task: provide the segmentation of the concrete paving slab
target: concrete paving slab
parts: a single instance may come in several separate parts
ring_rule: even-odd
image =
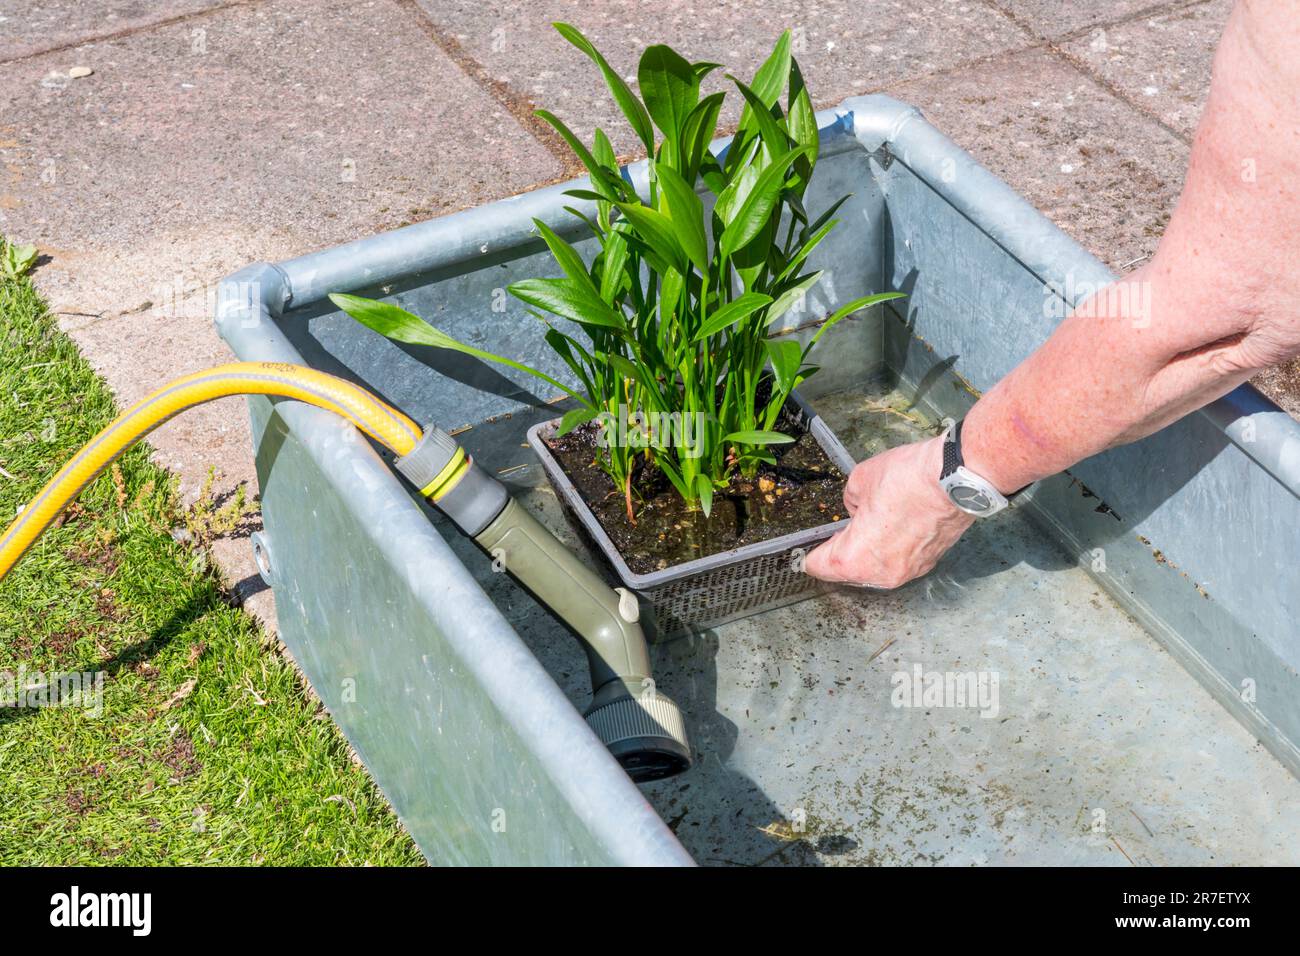
[[[79,54],[96,72],[80,80],[48,79],[67,59],[57,52],[0,66],[0,232],[38,245],[49,260],[37,273],[38,284],[86,355],[126,404],[175,376],[231,359],[211,326],[213,282],[249,261],[280,259],[523,190],[561,173],[561,165],[425,36],[412,9],[391,1],[277,0],[226,9],[207,16],[197,45],[192,20],[83,46]],[[253,477],[245,410],[234,400],[191,411],[154,434],[160,462],[182,476],[182,492],[193,494],[213,464],[224,474],[218,493]],[[246,541],[219,542],[216,555],[234,582],[254,579]]]
[[[989,4],[1003,11],[1016,22],[1040,37],[1055,39],[1095,29],[1099,26],[1116,23],[1151,12],[1167,10],[1180,4],[1176,2],[1154,2],[1150,0],[1037,0],[984,0]]]
[[[94,3],[83,0],[0,0],[0,62],[75,45],[90,40],[142,28],[229,4],[230,0],[100,0]],[[68,56],[69,66],[77,65],[74,51]]]
[[[446,45],[477,64],[488,76],[528,105],[552,110],[588,143],[596,126],[606,129],[621,156],[644,155],[593,64],[552,30],[551,21],[568,21],[583,31],[622,75],[634,82],[639,51],[646,45],[663,41],[691,60],[714,60],[747,81],[767,55],[783,29],[791,28],[793,45],[817,107],[831,106],[848,96],[1029,45],[1028,35],[1002,14],[978,3],[917,4],[882,0],[829,0],[817,3],[770,0],[716,4],[623,2],[595,4],[566,0],[521,4],[472,0],[419,0]],[[730,89],[729,106],[719,123],[724,130],[739,120],[739,93],[719,72],[707,82],[707,90]]]
[[[1038,48],[887,89],[887,93],[919,107],[931,121],[1117,272],[1125,271],[1154,251],[1181,189],[1189,151],[1185,143],[1114,96],[1058,56]]]
[[[1062,44],[1064,52],[1141,110],[1152,115],[1190,141],[1209,91],[1213,55],[1234,0],[1212,0],[1206,3],[1118,25]]]
[[[1251,380],[1253,384],[1295,419],[1300,420],[1300,360],[1295,360],[1285,365],[1267,369]]]

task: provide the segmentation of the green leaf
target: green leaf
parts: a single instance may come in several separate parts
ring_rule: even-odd
[[[641,239],[648,245],[666,262],[675,267],[685,268],[687,258],[683,249],[677,238],[672,220],[658,211],[639,203],[627,203],[621,202],[616,204]]]
[[[585,405],[590,405],[589,399],[544,373],[521,363],[462,343],[405,310],[388,303],[347,294],[331,294],[329,298],[333,304],[367,327],[391,339],[409,344],[436,347],[455,351],[502,364],[530,374],[550,384]]]
[[[703,61],[692,64],[692,68],[695,74],[697,81],[702,81],[708,74],[721,67],[722,64],[706,61]]]
[[[696,478],[696,490],[698,493],[702,509],[706,517],[710,516],[713,499],[713,485],[712,480],[707,474],[699,474]]]
[[[766,106],[772,107],[777,101],[790,73],[791,57],[791,32],[786,29],[778,40],[772,52],[756,73],[750,86]]]
[[[787,394],[794,388],[802,357],[802,344],[794,339],[767,339],[764,343],[771,361],[772,369],[778,390],[783,394]]]
[[[684,279],[681,273],[674,269],[670,269],[662,276],[659,300],[660,316],[663,323],[676,323],[675,311],[684,291]]]
[[[805,350],[805,354],[810,351],[824,333],[835,324],[852,313],[882,302],[906,297],[906,293],[896,292],[888,292],[870,295],[853,300],[843,306],[825,320],[809,342]]]
[[[836,211],[850,198],[852,194],[848,194],[839,199],[816,220],[801,230],[801,240],[805,240],[810,236],[816,233],[820,230],[829,222]]]
[[[791,32],[786,30],[779,39],[772,53],[756,73],[749,86],[768,109],[775,105],[790,74],[790,62]],[[751,106],[747,104],[742,112],[736,140],[744,141],[746,131],[754,127],[757,120]],[[727,164],[728,170],[735,170],[740,159],[729,155]]]
[[[729,441],[743,444],[756,445],[787,444],[795,442],[794,438],[779,432],[766,430],[743,430],[730,433],[723,437],[723,442]]]
[[[712,153],[706,151],[701,160],[698,173],[710,190],[716,195],[720,195],[728,185],[728,180],[717,159]]]
[[[671,462],[667,456],[656,457],[656,463],[665,476],[669,478],[670,482],[682,498],[687,501],[691,500],[690,490],[683,479],[680,470]]]
[[[702,201],[691,186],[671,167],[656,165],[656,174],[667,203],[672,226],[681,247],[689,259],[704,275],[708,275],[709,257],[704,226]]]
[[[746,292],[710,315],[693,337],[693,342],[698,342],[713,335],[746,318],[772,301],[771,297],[757,292]]]
[[[642,54],[638,69],[638,84],[648,112],[654,122],[671,142],[677,143],[685,120],[697,103],[699,90],[699,78],[691,64],[666,45],[655,45],[647,48]]]
[[[631,253],[643,260],[653,275],[662,275],[671,269],[677,269],[682,263],[675,260],[665,259],[656,248],[648,243],[637,230],[628,226],[623,234]],[[646,298],[646,292],[642,290],[639,275],[633,276],[633,268],[629,267],[628,273],[634,283],[633,290],[634,303],[638,309],[649,304]],[[620,224],[626,225],[626,221],[621,219]]]
[[[838,220],[832,220],[824,225],[805,241],[798,251],[791,257],[781,272],[776,278],[777,283],[782,282],[798,269],[799,267],[838,223]]]
[[[21,245],[10,243],[5,247],[5,255],[3,263],[5,273],[10,277],[16,279],[21,277],[31,270],[38,257],[38,250],[35,245],[27,244]]]
[[[753,190],[759,179],[760,172],[753,164],[746,164],[735,173],[719,195],[715,204],[714,211],[724,226],[730,226],[739,207]]]
[[[590,231],[592,236],[599,239],[603,236],[604,232],[599,225],[583,212],[571,206],[565,206],[563,207],[566,212],[580,220],[587,226]]]
[[[590,190],[577,188],[564,191],[563,195],[590,202],[605,202],[609,201],[609,197],[600,193]]]
[[[600,128],[596,128],[594,135],[594,143],[592,152],[596,161],[614,174],[618,176],[618,164],[616,155],[611,142],[606,133]]]
[[[567,23],[557,22],[552,24],[563,37],[593,60],[601,70],[607,85],[632,127],[650,155],[654,153],[653,130],[649,114],[619,74],[615,71],[582,33]]]
[[[562,437],[577,427],[590,421],[599,415],[599,410],[594,408],[580,408],[571,410],[564,415],[555,434],[557,438]]]
[[[813,146],[813,151],[796,162],[796,171],[801,181],[799,190],[800,194],[811,179],[816,161],[819,137],[815,114],[797,61],[791,58],[787,123],[790,136],[798,146]]]
[[[545,311],[576,322],[610,328],[622,331],[627,327],[623,316],[602,299],[588,280],[586,284],[567,279],[548,279],[527,279],[511,284],[507,290],[514,296]]]
[[[418,317],[397,306],[379,301],[347,294],[331,294],[329,298],[333,304],[365,326],[391,339],[409,344],[455,348],[460,344]]]
[[[628,244],[619,230],[612,230],[605,237],[601,263],[599,293],[603,301],[613,304],[624,283],[626,266],[628,259]]]
[[[753,187],[734,211],[721,240],[721,256],[724,261],[735,252],[743,248],[761,232],[776,208],[785,183],[786,171],[790,164],[799,156],[807,154],[809,147],[805,146],[791,150],[775,161],[760,174]]]
[[[727,74],[743,95],[758,125],[761,138],[772,156],[781,155],[791,149],[791,138],[772,114],[772,106],[763,102],[754,91],[735,76]]]
[[[644,367],[633,363],[624,356],[612,353],[597,352],[597,357],[610,365],[623,377],[645,384],[645,377],[648,373]]]
[[[817,283],[823,274],[822,270],[803,277],[785,289],[777,296],[772,307],[768,312],[769,322],[774,321],[782,316]]]
[[[587,170],[594,190],[604,198],[611,201],[621,198],[623,192],[612,184],[604,168],[581,141],[568,128],[558,117],[544,109],[537,109],[534,114],[553,126],[577,156]]]
[[[720,92],[706,97],[697,104],[684,122],[680,145],[679,166],[686,181],[692,185],[700,173],[706,153],[715,133],[718,116],[726,95]]]
[[[743,248],[733,253],[729,260],[742,284],[743,291],[762,291],[757,285],[768,268],[768,262],[772,253],[780,220],[779,206],[775,214],[771,216],[763,226],[757,236]]]
[[[795,160],[796,170],[787,182],[783,198],[795,220],[805,225],[808,223],[808,215],[799,195],[800,187],[800,178],[797,170],[800,160]]]
[[[577,342],[556,328],[549,328],[545,334],[544,339],[564,361],[587,390],[589,395],[595,396],[596,392],[587,367],[594,365],[592,358]],[[581,356],[582,362],[575,357],[574,350]]]
[[[558,235],[540,219],[533,218],[534,225],[566,275],[579,284],[585,284],[594,288],[585,263],[573,247]]]

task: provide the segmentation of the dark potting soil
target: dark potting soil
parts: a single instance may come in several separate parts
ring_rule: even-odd
[[[715,490],[710,516],[690,510],[667,478],[640,456],[632,484],[635,525],[629,523],[623,492],[596,463],[598,426],[593,423],[579,427],[562,438],[547,440],[550,449],[634,574],[646,574],[703,557],[829,523],[847,516],[842,499],[846,478],[809,433],[801,433],[794,443],[771,448],[778,464],[762,466],[751,480],[735,474],[727,488]]]

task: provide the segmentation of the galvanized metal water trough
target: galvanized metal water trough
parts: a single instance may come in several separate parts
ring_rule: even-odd
[[[280,636],[431,862],[685,864],[730,842],[756,853],[748,831],[731,835],[721,809],[696,832],[664,823],[687,791],[648,789],[654,808],[592,735],[570,702],[565,641],[554,622],[408,493],[376,451],[356,432],[324,412],[292,402],[252,398],[250,406],[265,525],[259,556],[275,592]],[[1300,521],[1300,426],[1247,385],[1157,435],[1092,459],[1037,489],[1025,510],[1239,722],[1293,773],[1300,772],[1300,574],[1294,552]],[[1068,303],[1062,290],[1090,290],[1113,279],[1106,268],[903,103],[870,95],[821,114],[821,156],[809,206],[853,192],[816,266],[828,270],[805,325],[853,297],[894,288],[909,293],[897,313],[880,307],[827,335],[812,400],[886,369],[911,385],[931,412],[956,416],[1046,337]],[[221,334],[241,359],[304,363],[361,381],[417,419],[456,428],[471,451],[539,501],[536,469],[521,446],[526,427],[554,414],[526,377],[445,353],[399,346],[363,329],[331,308],[327,293],[349,291],[390,298],[463,340],[565,376],[542,342],[541,331],[502,291],[514,279],[556,271],[530,226],[533,216],[574,237],[565,184],[274,265],[252,265],[222,282],[216,320]],[[884,717],[831,740],[823,698],[814,702],[823,721],[755,731],[744,720],[761,691],[740,691],[722,662],[731,644],[785,640],[806,682],[830,665],[798,661],[800,627],[833,620],[859,662],[885,638],[863,613],[890,614],[895,598],[857,597],[828,609],[817,600],[765,631],[761,620],[701,637],[717,656],[716,671],[691,671],[687,708],[700,758],[692,799],[718,809],[740,766],[768,797],[760,812],[798,819],[797,800],[816,801],[823,759],[884,760],[870,752],[891,724]],[[940,645],[946,621],[1013,617],[1019,597],[991,607],[974,580],[960,575],[927,639]],[[856,849],[805,839],[805,860],[865,859],[862,833],[839,800],[831,814]],[[1188,694],[1151,646],[1135,653],[1163,700]],[[974,837],[947,859],[998,860],[1007,852],[996,840]],[[1224,740],[1201,748],[1221,771],[1249,749],[1223,730]],[[1063,836],[1058,860],[1105,862],[1090,846]],[[762,770],[766,761],[806,775],[789,788]],[[1218,720],[1170,703],[1171,723]],[[1239,804],[1225,782],[1205,799]],[[1186,742],[1129,743],[1161,754]],[[906,604],[889,626],[901,628],[916,617]],[[1272,774],[1264,763],[1249,763],[1246,774]],[[983,761],[1005,760],[991,742]],[[1096,706],[1123,712],[1123,697]]]

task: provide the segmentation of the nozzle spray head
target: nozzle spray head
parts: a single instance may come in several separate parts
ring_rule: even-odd
[[[589,726],[636,783],[645,783],[673,776],[688,770],[692,763],[684,718],[678,705],[670,698],[655,689],[653,680],[646,678],[638,689],[621,680],[611,682],[597,692],[591,706],[584,715]]]

